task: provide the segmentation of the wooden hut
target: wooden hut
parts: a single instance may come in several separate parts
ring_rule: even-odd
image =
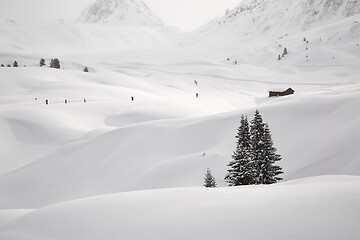
[[[269,97],[282,96],[290,95],[294,94],[295,91],[291,88],[286,89],[288,90],[282,91],[269,91]]]

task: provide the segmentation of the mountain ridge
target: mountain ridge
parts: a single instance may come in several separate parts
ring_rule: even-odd
[[[225,16],[212,20],[206,25],[200,28],[199,31],[221,31],[222,28],[228,28],[230,25],[236,28],[236,34],[246,37],[257,36],[261,34],[273,34],[292,33],[310,30],[323,25],[345,19],[345,18],[360,14],[360,1],[348,0],[308,0],[304,1],[278,0],[245,0],[232,10],[227,10]]]
[[[163,26],[163,24],[159,17],[154,14],[142,0],[96,0],[95,2],[84,9],[80,16],[78,20],[79,22],[88,23],[109,24],[132,25],[155,26]]]

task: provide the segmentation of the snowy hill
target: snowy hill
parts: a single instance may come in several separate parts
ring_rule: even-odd
[[[61,50],[60,60],[64,70],[57,70],[37,67],[39,58],[24,47],[16,49],[16,56],[12,45],[3,45],[4,53],[0,61],[18,60],[21,65],[26,64],[28,68],[2,68],[0,74],[5,87],[1,91],[1,124],[3,131],[2,142],[10,147],[0,149],[4,159],[0,179],[0,194],[8,197],[0,199],[0,208],[35,208],[73,199],[111,193],[145,189],[201,186],[203,179],[203,171],[209,166],[217,177],[219,186],[225,186],[226,165],[234,148],[234,134],[241,114],[246,113],[251,117],[255,108],[259,108],[270,125],[275,137],[277,147],[284,158],[285,179],[334,174],[360,175],[356,139],[360,137],[360,132],[356,130],[360,120],[359,111],[351,111],[359,105],[359,85],[358,56],[345,54],[340,58],[323,61],[329,50],[319,51],[314,44],[309,53],[317,53],[319,60],[294,68],[291,64],[262,66],[263,58],[252,65],[237,65],[225,63],[214,58],[197,57],[196,47],[188,48],[188,52],[172,47],[172,32],[160,31],[162,38],[149,28],[136,28],[90,25],[58,25],[55,29],[43,26],[35,31],[25,31],[28,37],[24,39],[18,36],[19,32],[6,29],[8,38],[18,39],[19,46],[26,46],[42,53],[52,53],[53,49]],[[268,90],[289,87],[296,89],[296,95],[282,99],[267,99]],[[114,40],[114,45],[94,45],[116,35],[121,32]],[[155,38],[144,41],[143,34],[151,30]],[[63,39],[50,44],[46,32],[52,32],[52,39]],[[77,38],[65,38],[69,32],[78,32]],[[120,39],[124,43],[117,51],[108,52],[111,48],[115,50]],[[84,66],[90,67],[90,73],[82,73]],[[319,147],[313,148],[313,141],[321,143]],[[200,92],[200,99],[195,99],[194,92]],[[199,80],[199,87],[193,84],[194,79]],[[130,102],[130,96],[135,96],[136,102]],[[84,97],[88,99],[86,105],[81,101]],[[44,104],[45,99],[49,99],[50,106]],[[68,99],[70,104],[64,105],[64,99]],[[300,45],[289,49],[294,52]],[[136,43],[143,47],[130,47]],[[36,39],[40,32],[43,37]],[[293,137],[297,141],[289,142]]]
[[[232,240],[239,239],[239,236],[246,236],[246,239],[257,240],[269,238],[283,240],[323,239],[332,240],[343,238],[350,240],[357,240],[360,236],[358,229],[359,221],[357,206],[360,195],[360,177],[340,176],[326,176],[299,180],[271,186],[211,189],[199,188],[185,188],[132,192],[101,196],[67,202],[35,210],[24,210],[5,213],[18,217],[11,222],[0,225],[0,239],[21,240],[25,238],[30,240],[43,239],[61,240],[66,239],[84,239],[102,240],[131,239],[138,240],[142,239],[177,240],[189,239]]]
[[[153,26],[163,26],[162,21],[155,15],[151,11],[142,0],[96,0],[95,2],[84,10],[79,20],[80,22],[89,23],[113,24],[130,25]]]
[[[30,27],[7,23],[0,26],[0,64],[10,65],[16,60],[20,67],[0,67],[0,239],[19,240],[56,239],[190,239],[255,239],[358,239],[360,170],[358,143],[360,136],[360,27],[357,1],[245,1],[225,16],[190,34],[183,34],[173,28],[154,27],[156,20],[142,27],[144,9],[139,1],[98,1],[93,14],[86,22],[111,23],[107,24],[67,24]],[[237,130],[242,113],[252,120],[255,109],[259,110],[272,131],[274,144],[282,158],[279,164],[283,169],[283,182],[268,186],[228,187],[224,179],[235,147]],[[211,169],[219,188],[215,189],[202,188],[207,167]],[[296,92],[291,96],[268,98],[268,90],[290,88]],[[260,20],[253,21],[254,28],[247,27],[259,13],[271,25],[266,31]],[[50,58],[60,58],[61,69],[48,68]],[[126,9],[119,6],[128,6],[121,24],[113,24]],[[277,61],[285,46],[289,53]],[[40,58],[45,58],[47,66],[39,67]],[[309,12],[312,8],[319,12],[313,15]],[[141,13],[133,13],[138,6]],[[85,65],[90,72],[84,72]]]

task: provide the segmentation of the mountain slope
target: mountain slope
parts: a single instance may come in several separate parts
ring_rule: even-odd
[[[185,40],[177,45],[178,32],[161,27],[144,27],[137,21],[131,26],[95,24],[68,24],[31,28],[8,24],[0,27],[0,63],[6,65],[18,61],[19,67],[0,67],[0,239],[15,240],[114,239],[230,240],[242,238],[251,240],[276,239],[356,240],[360,238],[358,228],[359,223],[360,166],[358,144],[360,137],[360,57],[358,16],[343,12],[351,1],[303,1],[314,6],[321,3],[321,17],[297,26],[286,14],[283,19],[272,15],[285,8],[279,3],[287,3],[296,14],[303,11],[299,2],[272,1],[246,1],[249,13],[245,20],[251,22],[250,12],[260,13],[263,4],[270,27],[266,32],[256,20],[253,28],[243,26],[239,14],[221,23],[214,21],[199,31],[188,35]],[[235,146],[240,117],[244,113],[251,121],[255,108],[259,110],[273,135],[274,145],[283,158],[278,164],[284,169],[283,181],[275,185],[228,187],[224,180]],[[206,189],[202,187],[206,168],[210,168],[220,188]],[[268,98],[268,90],[289,88],[296,90],[292,96]],[[42,56],[48,62],[53,57],[60,58],[62,69],[38,66]],[[94,14],[112,22],[115,2],[111,1],[105,11]],[[278,62],[277,57],[286,46],[289,54]],[[90,72],[82,71],[86,65]]]
[[[223,178],[226,174],[226,166],[234,149],[235,135],[240,112],[197,119],[152,121],[130,125],[126,125],[91,138],[81,137],[82,141],[77,141],[62,147],[22,168],[0,177],[0,195],[5,196],[0,201],[0,208],[36,208],[63,201],[102,194],[147,189],[192,186],[202,186],[203,172],[208,166],[212,169],[220,186],[226,186]],[[360,168],[356,146],[360,133],[357,127],[360,123],[360,116],[357,111],[351,111],[359,105],[359,84],[347,88],[335,88],[332,93],[324,93],[317,96],[301,95],[297,97],[282,99],[262,106],[260,110],[270,125],[278,148],[283,157],[281,164],[284,168],[286,179],[332,174],[360,175]],[[86,108],[74,104],[68,107],[57,106],[59,113],[51,112],[65,120],[63,115],[59,115],[62,111],[72,112],[74,119],[67,119],[69,126],[57,126],[68,132],[77,123],[79,129],[89,115],[88,111],[93,111],[102,106],[90,102]],[[128,104],[119,102],[106,105],[115,109],[118,105],[123,109],[132,109]],[[113,118],[114,123],[132,116],[121,113],[120,116]],[[38,125],[48,128],[47,118],[43,117]],[[153,112],[141,109],[144,116],[152,116]],[[164,104],[157,103],[158,108],[164,108]],[[249,118],[253,115],[252,110],[247,112]],[[153,97],[147,100],[154,101]],[[317,147],[313,147],[315,141]],[[204,158],[203,152],[207,153]]]
[[[96,0],[96,2],[91,5],[84,10],[81,15],[79,21],[86,23],[118,24],[125,25],[132,25],[155,26],[163,26],[162,21],[155,15],[151,11],[142,0]]]
[[[272,0],[246,0],[233,10],[228,10],[226,16],[214,20],[196,31],[189,34],[182,39],[180,47],[184,49],[194,49],[199,54],[221,59],[226,63],[232,63],[236,60],[238,64],[249,64],[265,66],[298,66],[313,65],[314,61],[318,64],[342,65],[346,60],[342,57],[347,54],[350,58],[360,56],[360,1],[349,0],[337,1],[311,0],[307,1]],[[291,51],[282,61],[278,61],[278,56],[282,54],[284,47]],[[356,63],[357,59],[352,59],[346,63]],[[229,58],[229,62],[225,61]]]
[[[326,24],[340,20],[360,13],[360,2],[353,0],[309,0],[303,1],[281,0],[244,0],[234,10],[228,11],[224,17],[214,20],[204,27],[202,31],[208,31],[216,26],[220,29],[230,27],[226,25],[236,26],[236,33],[241,33],[243,37],[256,36],[260,34],[288,34],[301,31],[309,30],[315,27],[323,26]]]

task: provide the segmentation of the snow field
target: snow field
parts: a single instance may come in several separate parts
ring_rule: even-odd
[[[279,239],[336,239],[343,237],[347,239],[358,239],[359,235],[358,226],[359,222],[358,209],[354,209],[359,198],[360,184],[358,177],[344,176],[324,176],[308,179],[292,181],[271,186],[260,186],[211,189],[201,188],[185,188],[143,191],[100,196],[67,202],[36,210],[22,216],[7,224],[2,225],[0,236],[10,240],[31,239],[124,239],[141,239],[145,238],[168,239],[238,239],[239,235],[245,236],[249,239],[262,239],[269,237]]]
[[[238,26],[229,24],[217,33],[218,27],[210,24],[197,32],[183,35],[175,29],[74,24],[28,28],[20,26],[0,26],[0,63],[10,64],[15,60],[28,67],[0,68],[0,210],[0,239],[111,239],[237,239],[242,236],[247,239],[330,239],[359,239],[359,214],[358,201],[360,168],[358,146],[360,119],[360,102],[358,28],[354,23],[358,15],[314,29],[285,36],[281,27],[277,35],[265,34],[262,38],[239,41]],[[273,135],[274,145],[284,159],[279,163],[283,168],[285,181],[277,185],[228,188],[223,180],[236,142],[235,135],[242,114],[246,114],[251,121],[255,109],[259,109]],[[220,188],[216,189],[202,189],[205,171],[210,168]],[[295,89],[295,95],[279,98],[268,98],[268,90],[289,88]],[[47,63],[54,57],[59,58],[63,69],[38,68],[39,58],[46,58]],[[290,53],[280,61],[275,60],[286,46]],[[303,37],[310,39],[308,45],[302,41]],[[89,67],[90,73],[82,72],[85,66]],[[44,104],[46,98],[50,105]]]

